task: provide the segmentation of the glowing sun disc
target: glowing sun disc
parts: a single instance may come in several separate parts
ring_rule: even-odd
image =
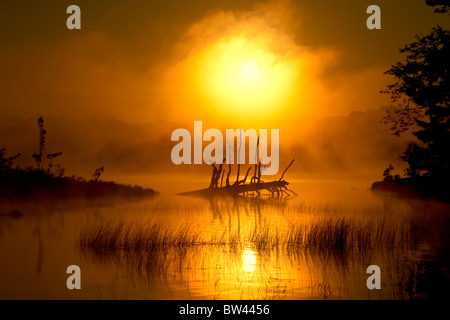
[[[259,71],[258,67],[255,63],[250,61],[251,62],[245,62],[241,67],[241,75],[246,79],[251,80],[257,78]]]

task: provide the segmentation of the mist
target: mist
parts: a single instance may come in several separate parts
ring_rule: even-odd
[[[210,175],[210,169],[205,165],[174,165],[169,157],[174,144],[170,139],[172,131],[178,128],[192,129],[193,120],[202,120],[205,128],[234,129],[280,129],[280,172],[295,157],[295,164],[289,171],[296,179],[365,177],[376,180],[391,162],[400,175],[404,165],[397,160],[398,154],[413,137],[409,134],[398,138],[385,132],[386,127],[380,122],[390,104],[389,97],[379,93],[391,80],[382,73],[399,59],[398,50],[414,33],[435,24],[437,19],[421,0],[413,2],[409,9],[399,2],[382,2],[387,9],[382,19],[389,32],[370,33],[364,26],[365,14],[358,14],[363,5],[345,7],[332,1],[320,2],[306,1],[299,4],[293,1],[241,2],[218,2],[217,6],[195,1],[185,13],[174,0],[168,4],[147,4],[143,7],[135,1],[125,8],[113,1],[100,10],[80,0],[79,6],[83,9],[83,30],[77,33],[48,26],[59,23],[57,8],[33,6],[49,24],[39,24],[37,18],[29,20],[28,28],[35,24],[33,31],[19,33],[13,39],[4,27],[0,36],[5,44],[0,55],[2,70],[0,77],[0,144],[8,148],[8,154],[22,153],[17,164],[23,167],[34,165],[31,156],[38,148],[37,118],[43,115],[48,135],[48,151],[64,153],[56,160],[66,169],[66,173],[89,177],[97,167],[105,166],[104,178],[160,174],[181,174]],[[271,88],[261,91],[278,93],[260,101],[263,106],[251,101],[232,100],[236,93],[212,86],[218,61],[223,60],[219,54],[237,39],[245,39],[234,47],[261,55],[261,70],[267,64],[277,77]],[[411,17],[397,19],[398,12],[410,9],[421,13],[420,21],[411,28]],[[22,11],[19,5],[7,4],[11,16],[4,21],[11,23]],[[334,20],[335,30],[325,29],[323,21]],[[130,15],[138,6],[140,14],[137,18]],[[125,22],[118,26],[115,22],[119,19]]]
[[[78,175],[89,178],[97,167],[105,166],[104,178],[114,179],[119,176],[129,183],[136,183],[135,176],[161,175],[175,175],[210,176],[211,167],[207,165],[174,165],[171,160],[171,150],[177,143],[171,141],[171,128],[176,130],[176,124],[147,123],[138,125],[113,118],[77,118],[44,116],[44,124],[47,131],[47,151],[52,152],[62,152],[56,163],[64,166],[67,175]],[[293,179],[374,179],[381,176],[383,170],[392,163],[396,169],[396,173],[402,174],[403,162],[396,160],[400,151],[414,137],[406,135],[399,138],[385,132],[386,126],[380,122],[384,113],[384,108],[362,112],[354,112],[347,116],[322,118],[314,121],[305,121],[308,125],[290,134],[288,139],[284,130],[280,129],[280,170],[273,178],[277,178],[291,160],[295,158],[295,163],[289,171]],[[23,167],[35,165],[31,156],[38,148],[38,131],[36,123],[38,117],[1,116],[0,121],[0,139],[10,155],[21,152],[17,164]],[[179,123],[180,127],[184,127],[193,133],[193,125]]]

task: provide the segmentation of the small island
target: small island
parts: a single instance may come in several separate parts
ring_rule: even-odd
[[[39,138],[39,153],[34,153],[32,156],[37,165],[23,168],[18,166],[14,166],[14,162],[21,155],[8,156],[6,147],[0,147],[0,198],[23,197],[51,197],[66,198],[85,197],[89,198],[93,197],[122,196],[152,197],[158,195],[158,192],[150,188],[145,188],[136,185],[120,184],[113,181],[104,181],[100,179],[104,167],[96,168],[90,180],[73,175],[69,177],[65,175],[65,170],[59,165],[54,165],[53,160],[62,154],[62,152],[50,153],[46,151],[46,136],[47,132],[44,128],[44,122],[42,117],[38,118]]]

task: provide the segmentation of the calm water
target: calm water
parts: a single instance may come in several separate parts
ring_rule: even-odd
[[[304,181],[291,183],[291,189],[298,193],[297,197],[286,201],[272,200],[218,200],[212,201],[178,196],[174,193],[203,187],[204,183],[179,184],[168,183],[159,188],[161,195],[153,199],[108,199],[65,201],[7,201],[0,204],[0,213],[8,213],[13,209],[19,210],[25,215],[18,219],[0,215],[0,299],[402,299],[432,297],[442,294],[442,286],[448,283],[449,222],[450,212],[446,206],[437,203],[398,199],[390,195],[374,195],[368,189],[370,182],[322,182]],[[185,232],[188,237],[196,237],[196,244],[188,246],[168,246],[158,251],[138,250],[115,250],[101,251],[80,247],[79,238],[102,225],[114,225],[133,226],[132,233],[156,224],[168,232]],[[344,221],[350,225],[345,248],[328,247],[327,235],[334,232],[332,228],[324,229],[324,225],[334,226],[336,221]],[[81,269],[81,290],[68,290],[66,286],[66,267],[77,264]],[[382,290],[368,290],[366,268],[373,264],[380,266]],[[309,244],[291,245],[292,230],[302,230],[302,239]]]

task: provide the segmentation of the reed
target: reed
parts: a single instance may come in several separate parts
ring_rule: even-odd
[[[239,292],[249,298],[279,299],[285,297],[290,286],[283,277],[277,278],[278,265],[293,273],[302,264],[317,266],[309,289],[311,297],[326,299],[337,297],[341,292],[337,282],[341,278],[329,279],[329,274],[346,274],[348,270],[353,270],[355,264],[363,266],[388,260],[394,266],[393,289],[396,296],[405,299],[431,295],[426,284],[432,282],[434,288],[445,287],[448,282],[447,276],[425,277],[429,270],[438,275],[445,274],[445,264],[428,265],[411,260],[410,254],[426,243],[431,244],[442,243],[442,234],[448,234],[444,226],[431,216],[420,217],[414,214],[407,219],[397,216],[361,217],[334,215],[326,217],[318,215],[304,219],[293,219],[292,223],[280,223],[263,217],[252,224],[242,223],[239,227],[232,219],[226,228],[215,230],[209,228],[208,222],[172,224],[156,222],[141,223],[113,220],[85,226],[81,231],[77,240],[84,256],[91,258],[100,263],[131,266],[128,271],[134,279],[147,279],[153,288],[172,279],[179,279],[188,287],[199,279],[224,279],[219,282],[215,281],[214,287],[220,297],[227,290]],[[265,292],[263,284],[260,291],[248,291],[248,277],[243,270],[245,252],[250,247],[256,258],[254,281],[274,281],[267,284]]]
[[[402,226],[392,225],[383,220],[379,221],[358,221],[347,218],[329,218],[301,224],[293,224],[283,228],[266,223],[261,226],[240,233],[223,231],[222,233],[213,233],[208,236],[204,228],[191,224],[186,224],[175,228],[156,223],[139,224],[111,221],[82,229],[78,239],[79,246],[84,249],[90,249],[98,253],[117,250],[132,251],[151,251],[166,250],[172,248],[188,248],[196,246],[222,246],[227,245],[231,250],[235,250],[245,244],[253,246],[259,251],[287,249],[303,249],[311,251],[333,251],[339,254],[344,254],[350,251],[360,253],[373,249],[409,248],[414,246],[414,235],[423,231],[418,224],[406,224]]]

